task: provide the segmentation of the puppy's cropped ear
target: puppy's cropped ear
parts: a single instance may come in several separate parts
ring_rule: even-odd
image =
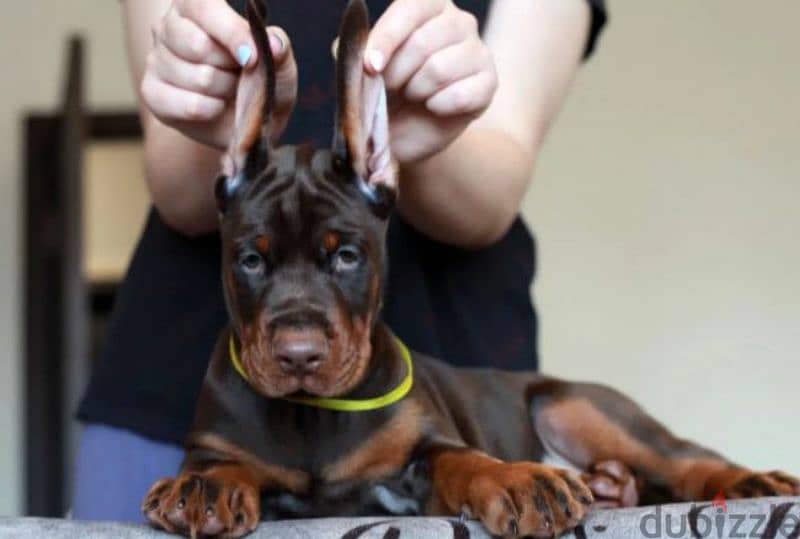
[[[364,0],[350,0],[344,14],[339,33],[337,53],[337,114],[333,150],[336,157],[344,160],[355,173],[355,181],[376,214],[385,219],[393,207],[397,190],[397,170],[390,153],[387,103],[384,83],[382,76],[371,76],[364,71],[363,60],[366,43],[370,27],[368,11]]]
[[[271,149],[272,113],[275,99],[275,67],[266,29],[268,16],[266,3],[262,0],[247,0],[246,15],[257,48],[258,64],[243,71],[239,79],[236,97],[236,106],[232,139],[222,159],[222,175],[218,180],[215,190],[219,209],[224,213],[230,201],[241,187],[251,178],[267,166]]]

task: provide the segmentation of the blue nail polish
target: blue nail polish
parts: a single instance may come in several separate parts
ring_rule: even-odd
[[[241,45],[243,46],[238,47],[236,54],[238,62],[242,67],[246,66],[250,59],[252,55],[252,50],[250,46],[246,45]]]

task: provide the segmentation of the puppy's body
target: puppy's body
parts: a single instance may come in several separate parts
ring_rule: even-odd
[[[514,373],[485,369],[457,369],[441,361],[413,353],[414,387],[405,399],[385,408],[357,413],[333,411],[279,399],[265,399],[234,370],[228,354],[228,331],[218,343],[200,399],[193,440],[198,449],[217,447],[222,454],[229,443],[265,463],[279,467],[291,480],[267,493],[266,504],[280,517],[351,515],[370,515],[384,513],[423,514],[430,491],[430,477],[416,468],[425,449],[436,444],[477,449],[505,461],[540,461],[545,454],[531,421],[530,407],[535,387],[550,380],[532,373]],[[374,332],[375,363],[370,370],[375,374],[349,396],[356,398],[379,394],[399,383],[406,373],[395,338],[387,328],[380,326]],[[189,451],[191,459],[199,462],[214,456],[210,453]]]
[[[380,81],[364,75],[361,59],[369,25],[363,0],[351,0],[341,28],[338,60],[339,112],[332,150],[272,145],[271,98],[275,84],[262,11],[250,0],[249,18],[263,68],[243,73],[237,100],[236,132],[224,162],[225,174],[217,184],[223,251],[223,282],[231,323],[218,342],[203,387],[182,473],[154,484],[142,506],[148,520],[169,531],[206,536],[239,537],[254,529],[261,517],[396,514],[464,514],[479,519],[493,534],[509,536],[552,536],[577,525],[595,499],[604,505],[630,505],[653,493],[672,500],[704,500],[721,491],[728,497],[800,493],[800,481],[779,472],[758,473],[734,465],[711,451],[675,437],[623,395],[597,385],[568,383],[530,373],[458,369],[416,353],[407,363],[403,346],[379,320],[386,259],[384,236],[397,182],[388,155],[388,112]],[[361,411],[329,409],[330,398],[374,403]],[[586,473],[582,476],[541,462],[546,458]],[[413,367],[413,384],[407,394],[403,389]]]

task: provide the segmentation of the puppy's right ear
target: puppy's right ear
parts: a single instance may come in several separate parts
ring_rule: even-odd
[[[257,49],[258,65],[243,70],[240,76],[236,97],[236,106],[232,139],[222,159],[222,173],[215,187],[218,207],[223,214],[228,207],[230,202],[244,185],[267,166],[271,150],[271,136],[273,128],[272,116],[275,98],[275,66],[266,29],[268,15],[265,0],[247,0],[246,15]]]
[[[397,171],[390,152],[387,101],[386,92],[382,76],[371,76],[364,71],[363,60],[368,35],[370,30],[368,9],[364,0],[349,0],[342,19],[337,48],[337,112],[333,148],[334,156],[349,166],[354,173],[357,187],[376,215],[382,218],[387,218],[394,205],[397,189]]]

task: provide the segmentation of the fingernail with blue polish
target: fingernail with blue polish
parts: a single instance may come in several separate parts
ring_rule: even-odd
[[[239,64],[243,67],[247,65],[252,55],[252,50],[250,46],[246,45],[241,45],[243,46],[238,47],[236,54]]]

